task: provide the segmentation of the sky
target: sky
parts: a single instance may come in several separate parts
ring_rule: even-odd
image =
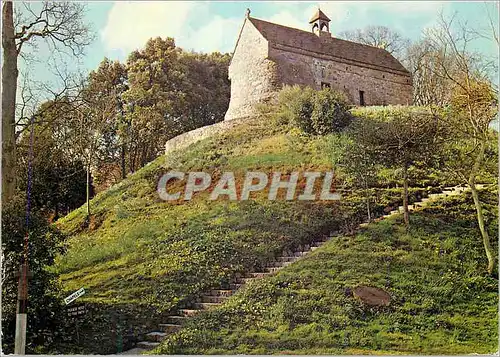
[[[362,28],[368,25],[383,25],[399,32],[404,36],[412,40],[417,40],[424,29],[431,27],[436,23],[437,15],[442,10],[446,16],[456,12],[458,17],[468,21],[469,25],[476,28],[487,25],[487,7],[498,25],[498,10],[493,3],[477,2],[420,1],[402,2],[398,1],[302,2],[281,1],[277,2],[222,2],[132,1],[98,2],[87,2],[86,20],[90,23],[96,34],[96,39],[86,50],[86,56],[70,65],[85,72],[95,69],[104,57],[125,62],[130,51],[143,48],[147,40],[152,37],[173,37],[178,47],[199,52],[232,52],[247,8],[251,8],[251,16],[288,26],[310,31],[308,21],[318,6],[331,18],[330,30],[334,36],[341,31]],[[42,81],[50,80],[53,69],[43,57],[51,55],[39,49],[37,54],[40,61],[30,73]],[[498,45],[483,39],[475,44],[477,50],[487,55],[498,55]]]

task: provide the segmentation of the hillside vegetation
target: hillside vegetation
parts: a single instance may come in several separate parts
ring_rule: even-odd
[[[411,216],[412,228],[407,232],[399,215],[378,223],[373,223],[353,236],[338,236],[294,264],[284,268],[274,276],[250,283],[221,307],[192,318],[182,330],[165,341],[155,352],[161,354],[443,354],[492,353],[498,350],[498,280],[484,274],[484,259],[469,192],[465,197],[449,198]],[[352,291],[360,285],[382,288],[391,295],[391,305],[383,307],[369,307],[354,297]],[[491,215],[489,228],[492,235],[497,234],[497,212],[495,195],[492,191],[481,193]]]
[[[161,157],[91,200],[92,214],[90,222],[86,222],[86,207],[81,207],[57,222],[60,229],[69,236],[66,253],[58,257],[55,267],[66,293],[84,287],[87,293],[78,301],[86,303],[90,312],[79,326],[81,333],[77,342],[73,334],[65,348],[78,352],[112,353],[122,349],[129,336],[143,333],[156,326],[170,312],[184,305],[203,291],[231,281],[236,273],[256,271],[287,250],[293,250],[333,231],[351,232],[366,216],[365,192],[341,189],[349,180],[348,175],[335,167],[338,174],[336,183],[342,195],[341,201],[284,201],[282,191],[275,202],[267,200],[267,191],[253,194],[249,201],[208,200],[208,192],[197,193],[191,201],[161,201],[156,190],[158,180],[165,171],[202,171],[212,174],[212,188],[223,171],[233,171],[236,177],[242,177],[246,171],[282,172],[303,171],[330,171],[341,158],[347,137],[341,133],[311,136],[263,116],[216,136],[198,142],[185,149]],[[187,330],[168,342],[161,351],[171,353],[242,353],[281,352],[288,350],[321,353],[335,350],[339,346],[314,342],[315,338],[327,339],[335,337],[331,329],[339,323],[332,323],[330,331],[307,337],[311,343],[293,342],[283,345],[271,341],[273,334],[282,334],[292,341],[295,335],[308,336],[311,329],[321,331],[320,323],[313,320],[302,320],[286,334],[287,321],[267,336],[259,322],[263,317],[258,318],[252,328],[257,335],[261,334],[271,344],[243,334],[240,340],[238,329],[246,330],[245,324],[259,311],[265,303],[267,318],[274,323],[275,297],[280,296],[280,290],[264,282],[262,288],[250,289],[231,300],[237,319],[230,313],[224,323],[214,318],[212,327],[198,331]],[[388,237],[374,243],[364,235],[355,238],[340,238],[346,243],[338,246],[333,242],[325,248],[333,255],[352,261],[352,266],[344,271],[350,282],[372,282],[370,276],[363,277],[362,272],[370,271],[381,280],[384,274],[369,264],[380,259],[380,251],[386,251],[391,262],[400,255],[391,252],[391,241],[401,239]],[[318,280],[318,285],[306,292],[307,285],[297,285],[305,305],[319,303],[317,290],[324,291],[328,304],[353,331],[364,324],[362,315],[346,315],[341,300],[337,301],[340,285],[331,284],[332,290],[326,289],[327,280],[322,282],[320,265],[326,269],[324,275],[329,276],[340,269],[337,261],[317,253],[312,259],[319,265],[315,267],[289,267],[297,278],[302,274]],[[372,214],[380,215],[402,203],[400,184],[393,169],[379,169],[377,188],[370,188]],[[449,183],[438,174],[427,171],[423,176],[416,170],[413,174],[410,202]],[[482,262],[479,251],[469,262],[476,264],[468,273],[480,280],[481,295],[489,309],[482,313],[495,323],[491,302],[496,293],[490,289],[492,282],[479,273]],[[399,278],[393,281],[401,297],[418,305],[420,300],[411,300],[406,285],[421,275],[415,264],[403,278],[404,267],[396,265]],[[393,346],[382,341],[380,345],[349,342],[354,346],[392,350]],[[436,272],[448,263],[444,260],[434,267],[434,261],[420,261],[423,267],[430,264],[426,271]],[[419,246],[419,237],[410,232],[406,239],[409,245]],[[470,243],[480,251],[480,241],[470,229]],[[381,316],[376,324],[387,328],[394,321]],[[428,247],[407,259],[417,262],[417,255],[426,256]],[[196,343],[213,337],[218,341],[216,345]],[[477,336],[468,336],[469,347],[477,344]],[[418,227],[428,225],[425,221],[415,220]],[[369,325],[361,334],[369,334],[373,325]],[[210,329],[220,324],[223,329],[214,332]],[[435,329],[427,325],[422,329],[430,333]],[[425,309],[422,313],[426,318],[432,313]],[[300,308],[283,313],[300,313]],[[400,227],[390,234],[402,233]],[[208,317],[200,323],[211,324]],[[246,295],[255,290],[255,298]],[[237,192],[242,187],[237,178]],[[417,284],[412,295],[420,291]],[[170,189],[180,188],[175,182]],[[282,308],[289,303],[280,301]]]

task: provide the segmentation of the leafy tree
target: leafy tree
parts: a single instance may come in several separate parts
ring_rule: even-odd
[[[95,160],[93,163],[95,181],[114,183],[125,177],[128,171],[126,165],[126,156],[128,140],[128,125],[124,112],[124,107],[126,103],[124,102],[123,95],[128,88],[126,67],[118,61],[111,61],[105,57],[96,70],[90,72],[83,94],[86,101],[98,107],[98,111],[106,117],[94,117],[99,113],[95,113],[93,120],[100,123],[99,139],[100,143],[96,147]],[[106,170],[108,166],[119,168],[121,170]]]
[[[217,52],[209,54],[205,54],[190,52],[181,52],[179,60],[186,74],[184,78],[182,89],[186,96],[185,108],[178,113],[181,117],[179,124],[178,132],[185,132],[199,127],[216,123],[222,119],[229,106],[230,92],[230,84],[227,73],[230,59],[230,55]]]
[[[223,120],[224,114],[229,103],[230,86],[227,74],[229,56],[217,53],[209,54],[187,53],[178,48],[172,38],[155,38],[148,41],[144,49],[132,52],[127,61],[127,70],[129,86],[123,97],[126,102],[125,114],[128,122],[129,148],[128,161],[132,172],[141,167],[161,153],[167,140],[184,132]]]

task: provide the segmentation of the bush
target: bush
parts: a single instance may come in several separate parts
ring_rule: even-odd
[[[344,94],[339,92],[328,89],[324,89],[315,93],[314,100],[314,106],[311,118],[312,126],[316,134],[323,135],[334,132],[339,132],[350,124],[351,120],[351,115],[349,112],[349,106],[347,102],[347,99]]]
[[[309,87],[302,88],[296,85],[292,87],[284,87],[279,93],[277,102],[273,109],[275,121],[279,124],[287,124],[298,128],[307,134],[318,135],[324,135],[335,132],[339,132],[349,124],[351,120],[347,99],[344,94],[330,89],[325,89],[317,91]]]

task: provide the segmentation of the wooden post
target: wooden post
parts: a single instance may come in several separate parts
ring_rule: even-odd
[[[18,299],[16,320],[15,341],[15,349],[14,353],[18,355],[24,355],[25,353],[26,338],[27,320],[27,313],[28,291],[28,278],[32,277],[32,273],[28,271],[28,265],[26,261],[21,264],[19,273],[15,274],[19,276],[18,289]]]

